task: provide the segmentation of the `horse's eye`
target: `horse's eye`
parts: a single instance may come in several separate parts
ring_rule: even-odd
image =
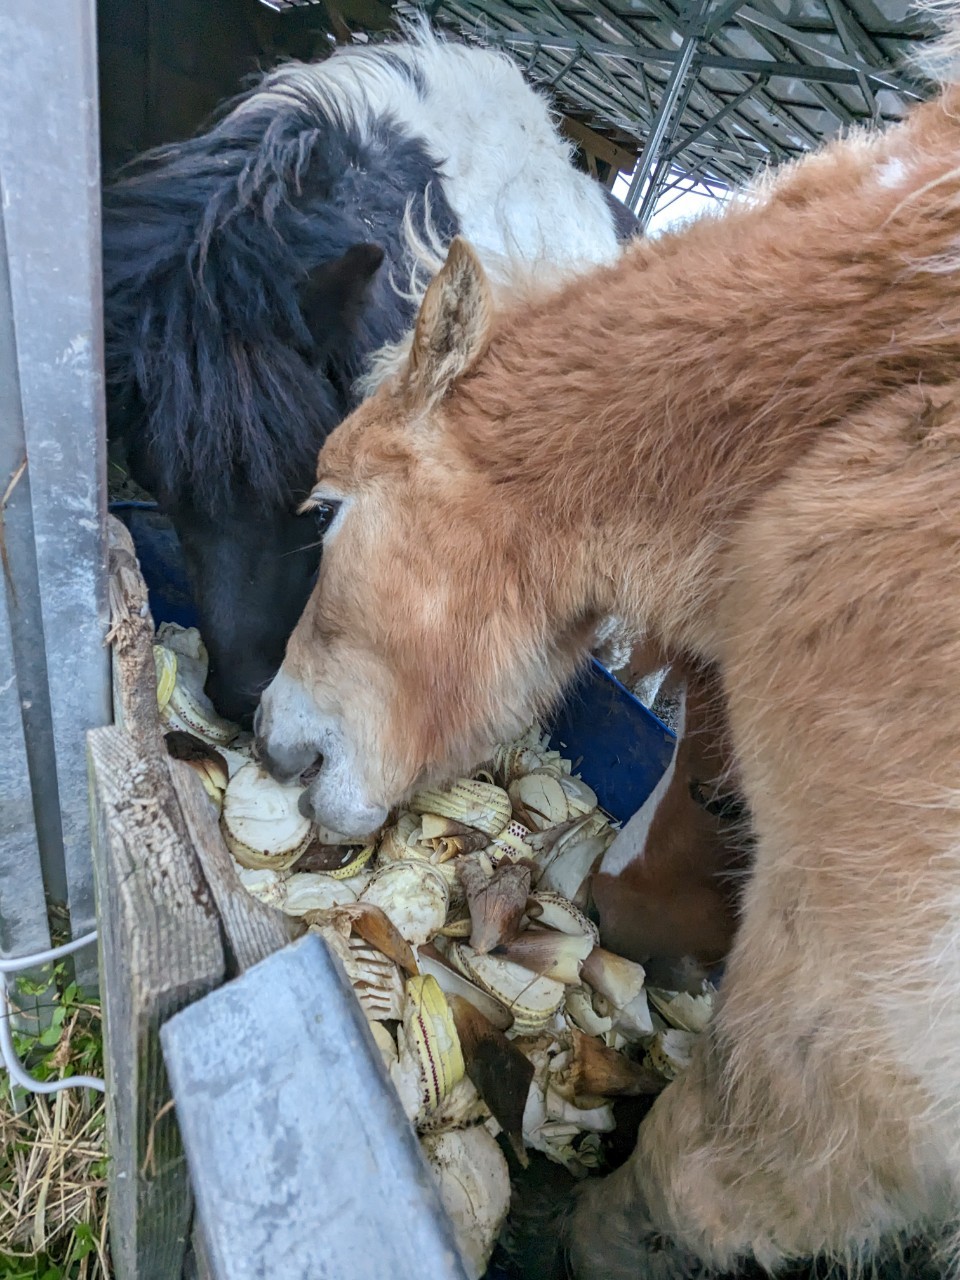
[[[321,537],[327,532],[341,504],[336,501],[322,501],[314,508],[313,512],[318,532]]]

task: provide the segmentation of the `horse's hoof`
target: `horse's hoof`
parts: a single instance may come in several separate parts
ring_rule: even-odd
[[[514,1175],[510,1216],[499,1241],[513,1275],[522,1280],[570,1280],[572,1274],[567,1263],[566,1242],[567,1226],[574,1206],[577,1184],[565,1170],[547,1161],[533,1157],[529,1169]]]
[[[615,1209],[602,1181],[586,1184],[576,1202],[574,1213],[565,1225],[569,1259],[567,1264],[572,1280],[706,1280],[716,1274],[696,1257],[656,1229],[649,1217],[644,1204],[635,1199]]]
[[[595,1235],[582,1241],[572,1232],[567,1275],[573,1280],[709,1280],[715,1273],[704,1267],[701,1262],[674,1243],[654,1234],[637,1230],[619,1241],[599,1240]]]
[[[612,1206],[608,1179],[574,1180],[565,1170],[545,1160],[534,1158],[526,1171],[514,1176],[511,1213],[499,1243],[517,1280],[706,1280],[715,1274],[692,1255],[655,1229],[642,1202],[632,1201],[619,1210]]]

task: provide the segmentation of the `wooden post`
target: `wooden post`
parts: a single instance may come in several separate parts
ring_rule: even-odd
[[[131,535],[125,526],[113,516],[107,516],[107,527],[109,579],[108,590],[111,623],[109,637],[112,648],[112,674],[114,723],[125,729],[145,755],[165,756],[162,730],[157,704],[156,681],[153,653],[154,625],[150,614],[147,590],[139,568]]]
[[[231,977],[283,946],[300,931],[291,919],[257,901],[243,889],[220,831],[214,808],[196,775],[190,767],[167,756],[157,704],[153,648],[154,632],[147,594],[130,533],[118,519],[108,517],[108,531],[114,716],[143,754],[162,761],[183,819],[184,833],[194,851],[222,922],[226,972]]]
[[[303,927],[279,911],[259,902],[246,891],[237,876],[233,860],[223,839],[212,803],[194,771],[181,761],[169,760],[168,766],[187,832],[218,911],[223,931],[226,974],[232,978],[284,946],[302,931]]]
[[[189,1235],[192,1199],[186,1166],[159,1043],[159,1028],[164,1019],[218,985],[223,979],[224,961],[217,910],[194,857],[164,759],[144,754],[128,733],[116,726],[91,731],[88,737],[104,1013],[110,1171],[111,1248],[117,1280],[169,1280],[180,1275]]]
[[[118,520],[108,518],[109,590],[115,727],[91,732],[89,739],[106,1042],[112,1248],[117,1280],[174,1280],[186,1261],[189,1274],[207,1278],[202,1243],[197,1237],[187,1258],[193,1196],[158,1040],[160,1025],[169,1015],[289,942],[296,924],[255,900],[242,888],[219,829],[214,808],[192,769],[167,757],[157,705],[152,619],[130,532]]]
[[[449,1222],[414,1133],[405,1116],[352,989],[322,940],[312,933],[171,1018],[160,1032],[213,1276],[218,1280],[302,1280],[323,1275],[342,1280],[466,1280]]]

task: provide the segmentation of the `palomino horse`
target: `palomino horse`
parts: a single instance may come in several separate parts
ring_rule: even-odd
[[[408,367],[336,431],[321,451],[311,503],[326,534],[320,578],[259,712],[262,749],[280,774],[294,775],[324,757],[308,794],[317,817],[338,830],[365,834],[420,781],[465,771],[549,706],[577,667],[598,616],[614,614],[719,667],[740,784],[751,814],[755,854],[716,1012],[688,1070],[656,1100],[626,1166],[581,1188],[556,1231],[578,1280],[678,1277],[752,1258],[768,1269],[811,1254],[865,1260],[901,1231],[955,1231],[960,1204],[960,706],[960,89],[952,88],[884,135],[853,134],[794,166],[725,210],[569,284],[559,293],[497,314],[477,256],[459,239],[423,301]]]
[[[457,230],[469,237],[488,266],[505,253],[531,262],[531,272],[614,261],[631,216],[595,182],[575,169],[545,103],[504,55],[442,41],[415,27],[404,42],[347,47],[317,65],[287,64],[269,73],[208,132],[146,155],[104,198],[106,352],[111,434],[126,443],[132,477],[156,497],[180,536],[211,661],[208,690],[222,714],[245,721],[282,658],[285,643],[308,598],[320,556],[313,521],[295,515],[309,488],[318,449],[326,435],[357,402],[354,383],[371,372],[371,357],[386,346],[388,356],[412,324],[427,281],[423,245],[446,245]]]

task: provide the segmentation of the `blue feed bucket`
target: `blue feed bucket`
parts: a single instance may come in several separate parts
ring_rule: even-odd
[[[554,720],[550,745],[572,761],[573,768],[596,793],[601,807],[612,818],[624,823],[638,810],[654,789],[672,759],[676,735],[595,659],[591,665],[569,691]]]
[[[177,535],[170,524],[153,503],[128,501],[110,503],[110,512],[124,523],[132,537],[148,592],[150,608],[155,624],[170,622],[186,627],[198,627],[199,623],[193,602]]]

